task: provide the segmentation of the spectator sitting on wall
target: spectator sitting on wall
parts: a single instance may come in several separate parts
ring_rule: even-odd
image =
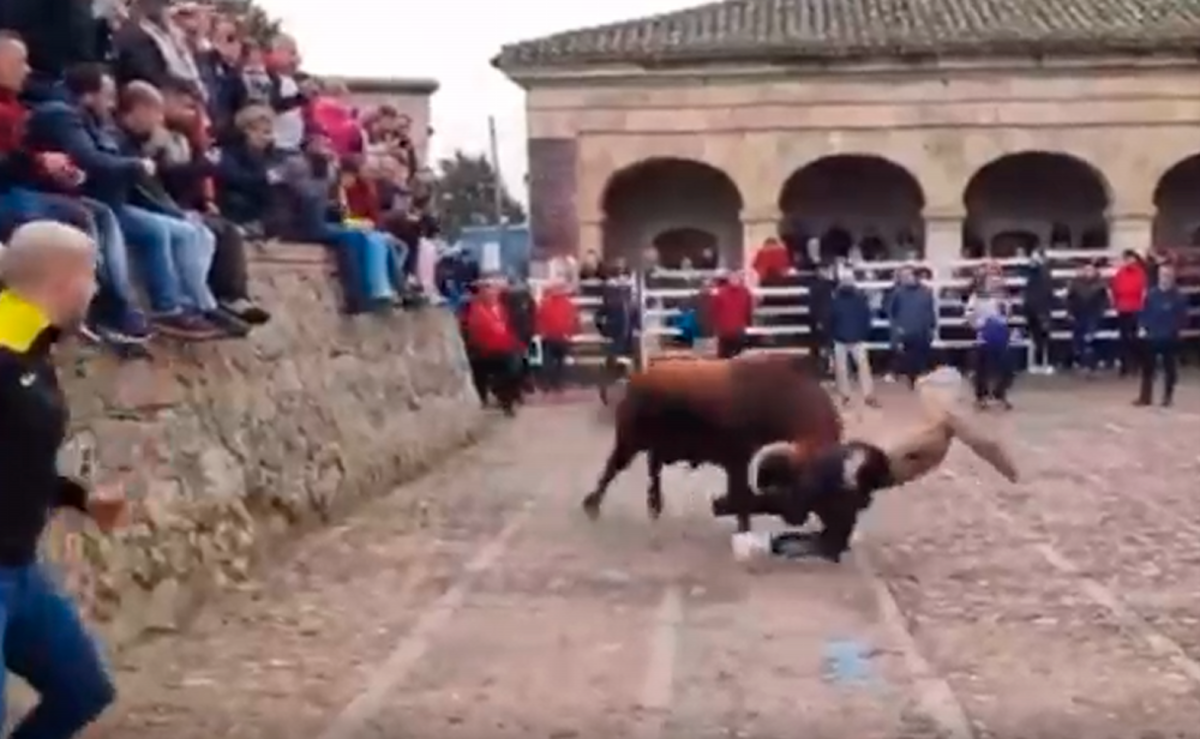
[[[336,153],[341,157],[364,154],[364,143],[361,127],[352,108],[346,101],[348,90],[345,85],[339,82],[328,82],[318,86],[317,93],[310,102],[308,113],[313,129],[328,136]]]
[[[165,334],[191,339],[213,338],[225,333],[196,311],[181,283],[183,276],[174,256],[179,253],[198,274],[188,279],[204,281],[212,248],[196,227],[182,220],[141,208],[129,202],[135,184],[144,177],[153,177],[157,169],[150,159],[123,154],[112,127],[112,114],[117,101],[114,81],[102,66],[88,64],[69,69],[64,82],[72,103],[53,101],[38,107],[29,121],[28,141],[34,150],[60,151],[70,156],[85,175],[81,192],[111,208],[130,248],[143,269],[155,327]],[[135,295],[128,287],[128,264],[108,262],[104,269],[123,306],[134,306]]]
[[[29,112],[17,97],[29,72],[25,44],[15,35],[0,32],[0,195],[0,239],[6,239],[12,229],[31,220],[48,219],[71,224],[90,235],[96,243],[101,257],[98,272],[100,288],[84,327],[84,335],[126,348],[145,342],[149,335],[148,321],[135,304],[127,268],[128,260],[125,241],[112,211],[101,203],[76,196],[86,176],[69,156],[60,152],[40,151],[31,148],[26,136]]]
[[[284,159],[281,191],[287,204],[286,212],[293,216],[283,223],[285,230],[277,235],[286,239],[330,244],[334,249],[340,267],[346,268],[344,282],[347,292],[354,296],[350,303],[352,310],[387,310],[397,305],[398,297],[392,283],[393,251],[386,235],[367,227],[345,222],[345,214],[334,198],[338,177],[335,159],[327,139],[316,135],[305,144],[304,156],[289,156]]]
[[[162,86],[171,78],[183,80],[199,89],[203,87],[200,71],[183,32],[169,15],[170,0],[137,0],[133,6],[133,22],[124,25],[114,39],[117,55],[114,71],[116,80],[122,85],[135,81],[143,81],[155,86]]]
[[[271,86],[271,106],[275,113],[275,145],[285,151],[299,151],[304,143],[306,134],[304,111],[307,99],[297,78],[298,69],[301,61],[294,39],[286,34],[280,34],[274,38],[270,55],[267,60]]]
[[[121,153],[133,159],[144,157],[151,163],[150,170],[137,174],[128,191],[129,202],[147,212],[157,215],[169,231],[179,234],[171,239],[173,266],[179,277],[184,302],[211,324],[230,336],[244,336],[250,328],[244,321],[222,310],[209,285],[209,274],[214,263],[217,246],[215,234],[204,224],[200,213],[188,212],[170,196],[162,181],[154,155],[147,153],[157,151],[152,139],[165,135],[164,122],[165,109],[163,95],[149,83],[138,81],[130,83],[121,93],[119,124],[117,138]]]
[[[244,39],[242,45],[241,79],[244,105],[263,105],[273,110],[273,84],[267,61],[267,54],[260,44],[250,39]]]
[[[266,222],[275,216],[274,188],[282,186],[282,157],[273,147],[273,115],[268,107],[253,105],[242,109],[235,117],[233,132],[217,153],[215,177],[216,204],[222,215],[248,232],[261,236],[266,230]]]
[[[239,26],[233,19],[219,16],[213,22],[210,49],[196,55],[197,64],[206,88],[207,112],[217,139],[224,142],[236,131],[234,120],[236,115],[247,103],[246,89],[242,76],[241,65],[243,49]]]
[[[172,81],[163,91],[166,127],[147,142],[146,153],[155,159],[161,181],[172,199],[188,212],[193,220],[199,219],[216,237],[216,251],[207,282],[221,309],[249,325],[258,325],[268,322],[270,315],[250,299],[243,230],[221,215],[214,199],[213,182],[215,166],[207,151],[208,147],[203,124],[203,102],[188,85]]]

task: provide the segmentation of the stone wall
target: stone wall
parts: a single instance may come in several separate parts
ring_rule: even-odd
[[[163,341],[153,347],[154,361],[121,362],[109,355],[74,347],[64,348],[61,369],[74,414],[72,438],[63,455],[64,472],[92,472],[94,484],[119,489],[129,502],[126,518],[113,534],[105,536],[73,512],[58,513],[47,539],[48,557],[59,565],[68,586],[109,641],[118,645],[149,631],[174,629],[209,591],[245,578],[256,562],[298,528],[323,523],[346,506],[389,490],[476,436],[482,419],[452,315],[438,308],[380,316],[345,317],[338,312],[338,290],[322,247],[261,246],[251,266],[256,296],[274,312],[274,320],[247,339],[181,346]]]

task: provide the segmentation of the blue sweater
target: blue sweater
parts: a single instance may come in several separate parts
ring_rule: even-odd
[[[1153,287],[1148,292],[1139,319],[1140,328],[1145,332],[1145,337],[1149,342],[1177,340],[1187,318],[1187,301],[1183,294],[1175,287],[1169,288]]]
[[[855,344],[869,341],[872,321],[872,311],[866,293],[854,285],[840,285],[832,294],[829,309],[829,334],[833,342],[841,344]]]

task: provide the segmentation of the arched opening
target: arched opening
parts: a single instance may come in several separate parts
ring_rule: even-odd
[[[792,251],[803,250],[811,237],[819,240],[822,258],[857,256],[870,260],[906,258],[923,254],[923,223],[924,193],[917,179],[905,168],[887,159],[872,155],[835,155],[816,160],[792,174],[784,184],[779,197],[779,206],[782,216],[781,232]]]
[[[1174,165],[1161,177],[1155,188],[1154,197],[1155,214],[1152,229],[1152,239],[1154,248],[1200,247],[1200,154],[1186,158]]]
[[[709,231],[687,227],[666,230],[655,236],[652,243],[658,251],[661,265],[669,269],[678,269],[687,264],[698,269],[709,269],[717,267],[719,244],[718,238]]]
[[[1104,249],[1108,246],[1107,210],[1109,205],[1109,189],[1101,174],[1088,163],[1065,154],[1045,152],[1023,152],[1002,157],[984,166],[970,179],[964,194],[967,217],[964,229],[962,250],[966,257],[1010,256],[1036,248]]]
[[[733,181],[723,172],[707,164],[687,159],[663,158],[647,160],[616,173],[610,180],[603,195],[604,229],[604,252],[606,258],[624,257],[633,264],[648,246],[665,246],[676,265],[685,256],[697,265],[705,259],[704,249],[714,249],[720,262],[726,267],[740,267],[742,259],[741,195]],[[659,253],[666,262],[668,254]]]

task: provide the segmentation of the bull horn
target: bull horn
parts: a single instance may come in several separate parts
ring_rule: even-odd
[[[758,484],[758,480],[762,465],[768,459],[775,456],[784,455],[794,458],[797,453],[793,443],[785,441],[778,441],[763,446],[754,454],[749,463],[747,469],[748,483],[751,490],[756,496],[763,494]]]

